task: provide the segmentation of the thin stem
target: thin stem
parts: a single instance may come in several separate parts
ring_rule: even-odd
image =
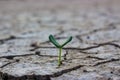
[[[62,48],[59,48],[59,55],[58,62],[58,66],[62,65],[61,64],[61,58]]]

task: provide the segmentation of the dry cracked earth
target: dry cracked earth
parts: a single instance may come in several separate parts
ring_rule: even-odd
[[[90,2],[87,0],[81,1],[83,0],[73,0],[75,1],[69,0],[62,1],[56,0],[26,0],[0,0],[0,80],[120,80],[120,13],[119,7],[120,1],[118,0],[100,0],[102,1],[92,0]],[[57,40],[61,43],[67,39],[70,35],[73,36],[73,40],[63,48],[62,55],[62,65],[59,67],[57,67],[58,49],[54,45],[50,43],[48,37],[50,34],[54,35]]]

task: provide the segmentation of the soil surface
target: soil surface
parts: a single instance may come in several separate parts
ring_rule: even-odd
[[[92,1],[86,0],[0,0],[0,80],[120,80],[120,10],[119,6],[120,2],[119,0],[90,0]],[[48,37],[50,34],[54,35],[58,42],[62,43],[62,42],[66,41],[69,36],[73,36],[73,40],[63,48],[62,55],[62,64],[59,68],[57,65],[58,55],[58,49],[49,41]]]

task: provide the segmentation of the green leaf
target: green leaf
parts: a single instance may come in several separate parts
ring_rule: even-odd
[[[49,37],[49,40],[58,48],[60,48],[60,45],[59,44],[51,34]]]
[[[72,40],[72,36],[70,37],[69,37],[67,41],[63,44],[62,45],[61,47],[63,47]]]

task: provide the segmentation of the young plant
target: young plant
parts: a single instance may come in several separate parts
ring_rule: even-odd
[[[57,48],[59,48],[58,63],[58,67],[59,66],[62,64],[61,60],[62,48],[68,43],[72,40],[72,36],[67,39],[65,43],[64,41],[64,43],[60,45],[56,40],[52,34],[51,36],[50,34],[49,39]]]

